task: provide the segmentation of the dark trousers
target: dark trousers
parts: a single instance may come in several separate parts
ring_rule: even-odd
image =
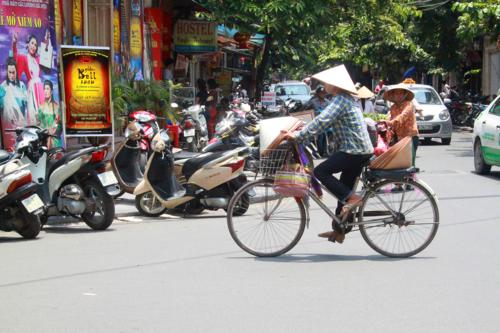
[[[336,152],[329,157],[323,162],[314,168],[314,174],[319,181],[333,194],[338,198],[338,205],[336,210],[336,214],[339,214],[345,202],[351,194],[357,178],[361,174],[364,163],[369,160],[372,155],[354,155],[343,152]],[[341,172],[340,179],[335,178],[332,174]]]
[[[419,145],[419,137],[417,136],[413,136],[412,139],[413,147],[412,164],[414,166],[415,166],[416,152]]]

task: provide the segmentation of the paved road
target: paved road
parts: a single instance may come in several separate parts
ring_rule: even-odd
[[[497,287],[500,276],[500,172],[497,167],[490,176],[479,176],[471,172],[473,168],[470,133],[458,132],[451,146],[435,144],[420,147],[417,163],[424,171],[420,175],[439,195],[442,224],[434,241],[424,252],[412,259],[396,260],[382,257],[369,248],[358,234],[349,234],[343,245],[332,244],[316,237],[317,233],[328,229],[329,222],[325,214],[316,208],[312,210],[312,223],[299,244],[287,255],[272,259],[256,259],[240,251],[229,237],[223,212],[205,214],[196,219],[167,216],[156,219],[146,219],[136,216],[124,217],[123,213],[135,210],[128,200],[122,200],[118,208],[121,216],[107,232],[93,232],[81,224],[50,226],[34,241],[23,241],[8,232],[0,235],[2,266],[0,277],[0,325],[3,332],[315,332],[498,332],[500,303],[500,292]]]

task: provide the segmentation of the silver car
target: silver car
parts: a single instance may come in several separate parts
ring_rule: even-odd
[[[304,104],[310,100],[311,96],[311,91],[309,86],[302,82],[298,81],[284,81],[286,82],[277,83],[274,88],[276,95],[277,99],[284,101],[288,99],[292,99],[300,102]]]
[[[419,136],[428,142],[433,138],[437,138],[441,139],[442,144],[447,145],[451,144],[452,130],[453,128],[449,112],[440,97],[432,86],[419,84],[408,84],[408,88],[415,94],[415,99],[418,103],[422,111],[422,114],[416,113]],[[376,99],[375,108],[376,112],[381,113],[387,113],[390,106],[383,98],[383,94],[386,89],[383,89],[378,95]]]

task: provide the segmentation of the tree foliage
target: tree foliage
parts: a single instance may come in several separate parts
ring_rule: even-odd
[[[469,1],[465,0],[446,2],[439,1],[395,0],[293,0],[202,0],[201,2],[212,11],[211,18],[225,24],[252,32],[266,33],[266,45],[259,61],[259,72],[262,76],[271,64],[278,64],[288,72],[297,77],[323,69],[328,66],[340,62],[345,62],[359,66],[366,65],[378,70],[384,75],[393,72],[399,73],[400,69],[413,64],[423,70],[437,73],[449,71],[459,67],[468,43],[484,34],[493,34],[495,37],[500,34],[500,5],[498,0]]]

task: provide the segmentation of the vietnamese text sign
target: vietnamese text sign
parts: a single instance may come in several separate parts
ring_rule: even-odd
[[[262,105],[269,106],[275,106],[276,104],[276,93],[274,92],[263,92],[263,94],[261,97],[261,101]]]
[[[215,52],[217,48],[217,26],[215,22],[198,21],[178,20],[174,28],[174,48],[176,52],[184,53],[199,52]]]
[[[110,103],[110,49],[101,47],[83,47],[61,46],[62,62],[64,77],[64,99],[66,107],[65,131],[67,135],[112,135],[112,123]]]

